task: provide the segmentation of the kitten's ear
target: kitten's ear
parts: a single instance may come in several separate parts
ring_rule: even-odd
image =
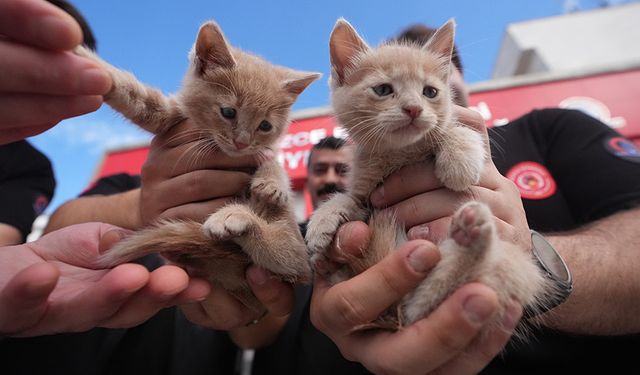
[[[307,88],[309,84],[318,79],[323,75],[320,73],[297,72],[284,82],[284,87],[286,91],[294,95],[298,95]]]
[[[195,48],[195,54],[196,60],[200,66],[201,70],[210,67],[219,67],[229,69],[235,67],[235,61],[230,51],[230,49],[220,28],[215,22],[209,21],[201,26],[197,38]]]
[[[344,81],[345,70],[352,62],[355,57],[361,53],[369,50],[369,47],[363,39],[358,34],[354,28],[344,19],[340,18],[335,25],[330,38],[330,56],[332,68],[332,72],[340,86]]]
[[[445,24],[438,29],[436,31],[423,47],[424,49],[446,56],[450,59],[453,51],[455,34],[455,30],[456,24],[454,18],[448,20]]]

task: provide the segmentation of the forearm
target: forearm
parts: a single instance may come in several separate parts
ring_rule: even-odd
[[[89,222],[103,222],[129,229],[137,229],[141,226],[139,203],[140,189],[135,189],[126,192],[110,195],[100,195],[81,197],[67,202],[61,206],[53,213],[45,230],[46,233],[75,224]]]
[[[573,275],[574,285],[573,291],[567,301],[545,316],[544,324],[564,331],[581,334],[595,334],[610,335],[640,332],[640,322],[637,318],[640,314],[640,256],[640,235],[636,226],[640,219],[640,208],[618,213],[573,231],[546,235],[548,239],[561,254],[567,263]]]

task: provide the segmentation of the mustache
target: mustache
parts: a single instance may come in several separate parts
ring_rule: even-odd
[[[327,184],[322,186],[317,192],[318,195],[327,194],[340,193],[344,193],[345,189],[335,184],[331,183],[332,184]]]

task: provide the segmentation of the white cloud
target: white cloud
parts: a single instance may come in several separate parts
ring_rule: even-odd
[[[75,149],[78,148],[84,148],[89,153],[93,155],[102,154],[108,150],[146,143],[151,139],[151,135],[147,132],[134,125],[117,118],[109,119],[99,118],[105,116],[93,115],[89,115],[65,120],[49,131],[40,137],[48,139],[47,143],[55,144],[59,147]]]
[[[578,11],[580,8],[580,0],[564,0],[563,3],[563,9],[565,13],[569,13]]]

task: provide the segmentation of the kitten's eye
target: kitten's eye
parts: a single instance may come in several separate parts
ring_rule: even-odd
[[[432,99],[436,97],[438,93],[438,90],[435,88],[431,86],[425,86],[423,90],[423,95],[427,97],[428,98]]]
[[[267,132],[271,130],[273,126],[268,122],[269,121],[264,120],[259,124],[258,129],[259,130],[265,132]]]
[[[379,96],[385,96],[389,95],[393,93],[393,87],[389,84],[384,83],[386,84],[381,84],[372,88],[375,93]]]
[[[228,107],[221,107],[220,110],[223,117],[229,119],[234,119],[236,116],[236,111],[234,108]]]

